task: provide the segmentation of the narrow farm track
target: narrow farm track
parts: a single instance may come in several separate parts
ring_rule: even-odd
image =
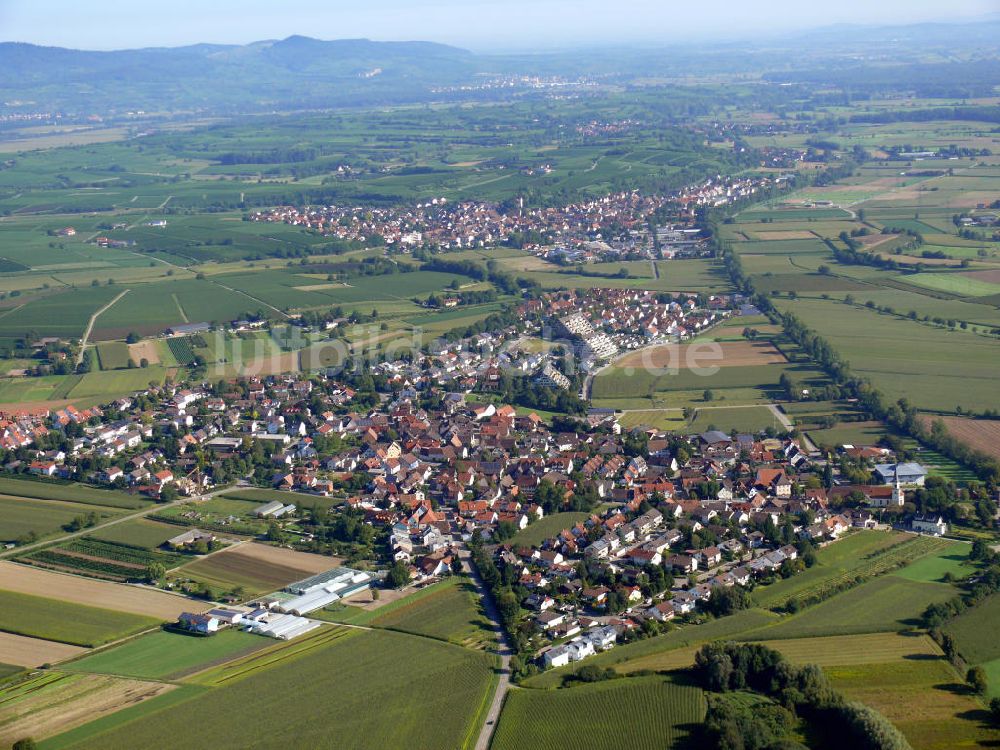
[[[470,552],[463,548],[459,553],[459,557],[470,572],[470,578],[477,590],[486,614],[493,624],[497,640],[501,665],[495,690],[476,743],[475,750],[488,750],[506,697],[511,688],[510,675],[510,662],[513,651],[509,644],[501,623],[499,613],[481,577],[472,560]]]
[[[240,294],[276,312],[286,319],[290,319],[290,316],[286,313],[275,307],[256,297],[255,297],[244,291],[227,286],[215,280],[211,280],[211,282],[222,288],[234,293]]]
[[[79,352],[77,356],[76,365],[78,366],[82,363],[86,348],[87,341],[92,331],[93,326],[97,318],[109,309],[130,291],[130,289],[125,289],[107,304],[95,312],[90,318],[86,329],[81,340]]]

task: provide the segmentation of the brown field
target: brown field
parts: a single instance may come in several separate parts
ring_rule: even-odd
[[[1000,284],[1000,269],[995,269],[991,270],[984,270],[964,272],[961,275],[974,279],[990,283]]]
[[[160,364],[160,357],[159,352],[154,341],[142,341],[137,343],[128,345],[130,358],[138,365],[142,359],[146,359],[150,365]]]
[[[888,235],[874,234],[858,236],[857,238],[854,238],[867,248],[871,248],[895,238],[895,235],[887,234]]]
[[[1000,459],[1000,420],[981,420],[952,416],[934,417],[943,421],[949,434],[976,450]],[[926,416],[925,421],[930,420]]]
[[[258,593],[279,589],[295,581],[336,567],[342,563],[341,559],[264,545],[251,542],[233,547],[183,567],[177,572],[181,575],[187,575],[219,585],[238,585]]]
[[[706,342],[682,345],[671,344],[643,349],[628,355],[617,363],[617,367],[639,367],[662,368],[673,365],[684,368],[685,363],[696,362],[701,366],[735,367],[787,363],[785,356],[769,341],[739,341],[718,343]],[[712,355],[705,356],[716,346],[721,347],[722,357],[717,359]]]
[[[0,663],[4,663],[19,666],[35,668],[47,663],[54,664],[77,656],[86,652],[86,648],[12,634],[0,631]]]
[[[812,231],[796,230],[787,230],[785,231],[777,230],[775,231],[759,231],[753,232],[757,239],[777,241],[782,240],[794,240],[815,239],[816,235]]]
[[[1000,198],[1000,193],[993,191],[960,191],[954,193],[943,205],[949,208],[975,208],[981,204],[988,205]]]
[[[57,735],[81,725],[174,689],[176,685],[119,678],[105,675],[68,675],[57,681],[17,699],[0,704],[0,746],[7,746],[23,737],[32,737],[37,740]]]
[[[181,613],[187,611],[200,612],[209,608],[209,603],[146,588],[73,576],[0,560],[0,589],[63,600],[69,602],[170,620],[176,619]]]

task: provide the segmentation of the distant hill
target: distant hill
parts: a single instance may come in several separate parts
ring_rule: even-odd
[[[294,35],[281,41],[264,41],[243,45],[218,45],[204,44],[175,48],[153,48],[105,52],[73,50],[20,43],[0,43],[0,93],[4,100],[25,100],[72,111],[194,109],[248,111],[279,107],[360,104],[420,100],[432,86],[468,81],[475,71],[475,57],[466,50],[428,42],[375,42],[363,39],[327,41]]]
[[[265,111],[401,104],[455,98],[495,99],[516,95],[510,87],[469,88],[495,75],[559,76],[571,80],[584,76],[619,85],[653,77],[759,74],[773,83],[794,82],[811,89],[830,85],[864,97],[902,90],[943,97],[989,96],[997,80],[997,61],[1000,50],[1000,22],[990,17],[973,23],[904,25],[887,27],[838,25],[790,35],[706,43],[667,38],[662,45],[610,45],[596,48],[501,55],[479,55],[460,48],[429,42],[378,42],[362,39],[324,41],[302,35],[241,45],[200,44],[175,48],[152,48],[104,52],[74,50],[21,43],[0,43],[0,111],[56,111],[78,116],[119,114],[130,111],[228,114]]]

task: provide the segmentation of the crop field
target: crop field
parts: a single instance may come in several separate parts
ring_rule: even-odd
[[[426,639],[415,645],[413,636],[386,631],[364,632],[350,632],[326,645],[307,650],[308,658],[291,656],[277,659],[214,688],[198,693],[196,698],[138,717],[126,724],[85,739],[73,747],[118,750],[140,746],[153,749],[200,745],[207,725],[234,747],[285,748],[293,734],[294,744],[306,747],[336,746],[340,748],[400,747],[461,748],[478,728],[475,723],[492,678],[491,661],[487,655]]]
[[[86,647],[97,646],[132,634],[156,625],[158,621],[153,618],[124,613],[52,599],[0,590],[0,630],[5,632]]]
[[[624,429],[640,426],[644,426],[667,431],[680,431],[687,428],[687,421],[683,416],[681,409],[656,409],[648,408],[652,401],[640,405],[644,408],[625,411],[619,415],[618,420]]]
[[[1000,595],[995,594],[983,603],[965,612],[947,623],[942,629],[955,638],[959,652],[970,664],[978,664],[1000,658],[1000,640],[996,636],[996,628],[1000,612]]]
[[[208,638],[163,631],[147,634],[65,665],[63,671],[110,674],[129,677],[173,680],[219,663],[244,656],[274,644],[272,640],[233,629],[225,629]]]
[[[185,556],[153,550],[145,547],[84,537],[74,539],[59,545],[29,552],[18,560],[34,565],[63,572],[122,582],[145,580],[148,566],[155,564],[163,565],[166,569],[174,568],[188,561]]]
[[[803,664],[816,664],[824,668],[861,664],[884,663],[908,659],[941,658],[941,650],[928,635],[885,632],[856,635],[826,636],[773,640],[760,640],[737,636],[737,640],[749,640],[779,651],[790,661]],[[644,670],[669,671],[690,669],[694,664],[695,656],[701,645],[693,645],[647,656],[627,662],[618,667],[618,671],[629,674]]]
[[[789,599],[818,593],[832,584],[853,578],[862,568],[869,567],[871,562],[890,553],[894,555],[905,550],[917,541],[917,537],[900,532],[889,533],[873,531],[855,532],[816,551],[816,564],[796,575],[765,586],[757,586],[753,594],[754,600],[762,607],[782,607]]]
[[[663,676],[624,679],[554,691],[514,690],[507,696],[490,750],[508,750],[524,747],[525,738],[531,738],[531,746],[548,750],[596,750],[621,745],[644,750],[658,750],[681,747],[688,737],[688,727],[701,721],[707,708],[700,688]],[[608,721],[608,716],[629,717],[627,721]]]
[[[55,664],[77,656],[86,653],[85,648],[68,644],[28,637],[0,631],[0,663],[29,668],[36,668],[46,664]]]
[[[804,323],[829,340],[834,349],[850,362],[854,371],[870,378],[875,386],[892,399],[904,397],[919,407],[935,410],[952,411],[957,405],[974,411],[995,398],[995,363],[1000,355],[1000,342],[961,331],[950,331],[830,301],[801,299],[795,301],[779,300],[779,306],[794,312]],[[865,336],[856,335],[861,330],[866,332]]]
[[[166,340],[167,345],[171,353],[179,365],[189,365],[195,360],[195,354],[191,345],[191,337],[172,337]]]
[[[0,317],[0,337],[13,337],[24,336],[31,330],[37,336],[57,336],[71,338],[80,338],[91,315],[116,296],[121,290],[114,287],[91,288],[77,289],[35,298],[23,306],[14,309]]]
[[[475,587],[463,577],[452,577],[429,588],[426,595],[414,599],[408,604],[394,608],[370,621],[371,626],[385,628],[444,640],[470,648],[482,649],[495,642],[493,627],[481,611],[479,598],[475,593]]]
[[[335,568],[341,562],[335,558],[252,543],[237,546],[214,554],[185,566],[174,573],[179,576],[186,577],[228,589],[242,587],[249,595],[270,592],[317,573]]]
[[[30,533],[42,538],[61,530],[61,527],[86,514],[87,510],[70,503],[0,495],[0,542],[15,541]],[[114,511],[102,509],[98,511],[101,520],[105,520],[118,514]]]
[[[77,483],[61,483],[46,481],[23,480],[7,477],[0,477],[0,493],[10,496],[61,501],[78,504],[135,510],[147,507],[151,502],[143,497],[129,495],[125,493],[94,488]]]
[[[1000,293],[1000,283],[989,281],[986,277],[963,273],[919,273],[907,277],[908,282],[934,290],[943,291],[967,297],[987,296]]]
[[[787,363],[785,356],[769,341],[727,341],[716,345],[705,340],[689,344],[670,344],[642,349],[619,359],[615,366],[619,368],[691,369],[698,367],[744,367]]]
[[[120,544],[153,549],[161,546],[166,540],[178,535],[183,530],[173,525],[161,523],[144,518],[138,518],[113,525],[89,534],[88,538]]]
[[[946,660],[922,658],[877,664],[862,664],[824,669],[834,688],[842,692],[851,700],[858,700],[878,710],[903,732],[915,750],[950,750],[954,748],[990,746],[996,740],[996,730],[988,724],[982,705],[970,695]]]
[[[183,611],[202,612],[209,608],[208,603],[170,594],[164,592],[116,583],[72,576],[6,561],[0,561],[0,590],[31,595],[41,591],[53,599],[66,604],[82,604],[87,606],[124,612],[155,618],[159,621],[175,620]]]
[[[942,419],[949,434],[977,450],[1000,459],[1000,420],[981,420],[950,416],[941,417],[933,416],[930,420]]]
[[[900,630],[918,623],[919,617],[930,603],[945,601],[955,595],[956,589],[947,584],[912,581],[894,576],[882,576],[837,595],[798,614],[783,619],[780,623],[761,632],[761,636],[768,639],[824,636]]]
[[[117,341],[101,342],[96,346],[101,369],[106,370],[124,369],[128,367],[130,360],[128,345],[123,342]]]
[[[539,546],[541,542],[554,536],[564,529],[572,528],[575,524],[586,520],[590,514],[583,512],[563,512],[548,515],[530,524],[524,529],[517,532],[507,543],[516,546]]]
[[[860,422],[843,422],[831,428],[815,429],[810,429],[807,435],[819,446],[828,446],[834,448],[845,444],[858,445],[876,445],[887,432],[887,428],[883,423],[875,421],[864,421]]]
[[[75,675],[44,672],[26,681],[0,691],[0,744],[7,746],[20,739],[31,737],[40,740],[69,730],[82,724],[112,713],[124,706],[138,703],[175,689],[173,685],[155,682],[144,682],[103,675]]]

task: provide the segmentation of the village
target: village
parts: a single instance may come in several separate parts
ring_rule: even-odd
[[[746,605],[748,590],[810,567],[817,548],[853,530],[894,527],[939,537],[949,529],[942,514],[922,514],[916,502],[928,474],[922,465],[900,462],[886,447],[845,445],[835,457],[810,449],[794,433],[675,433],[648,427],[623,427],[615,411],[579,404],[576,414],[548,423],[528,406],[504,398],[569,392],[581,380],[563,374],[561,357],[523,354],[516,345],[548,328],[557,332],[588,369],[645,344],[685,340],[742,311],[737,296],[703,298],[603,289],[582,295],[556,291],[522,303],[517,326],[454,343],[408,361],[375,363],[368,372],[323,372],[164,385],[88,410],[68,406],[35,416],[6,416],[0,424],[4,471],[51,481],[74,480],[152,497],[164,507],[151,517],[184,527],[166,546],[178,552],[205,552],[247,536],[305,551],[350,555],[351,561],[262,599],[229,594],[225,606],[206,614],[185,613],[177,626],[207,634],[230,625],[284,640],[312,630],[308,613],[371,588],[431,582],[464,570],[470,553],[483,578],[516,596],[503,624],[532,669],[556,667],[685,621],[728,614]],[[229,487],[265,488],[280,495],[240,517],[210,511],[212,498]],[[34,541],[28,538],[7,544],[11,550]],[[308,497],[326,500],[311,508]]]

